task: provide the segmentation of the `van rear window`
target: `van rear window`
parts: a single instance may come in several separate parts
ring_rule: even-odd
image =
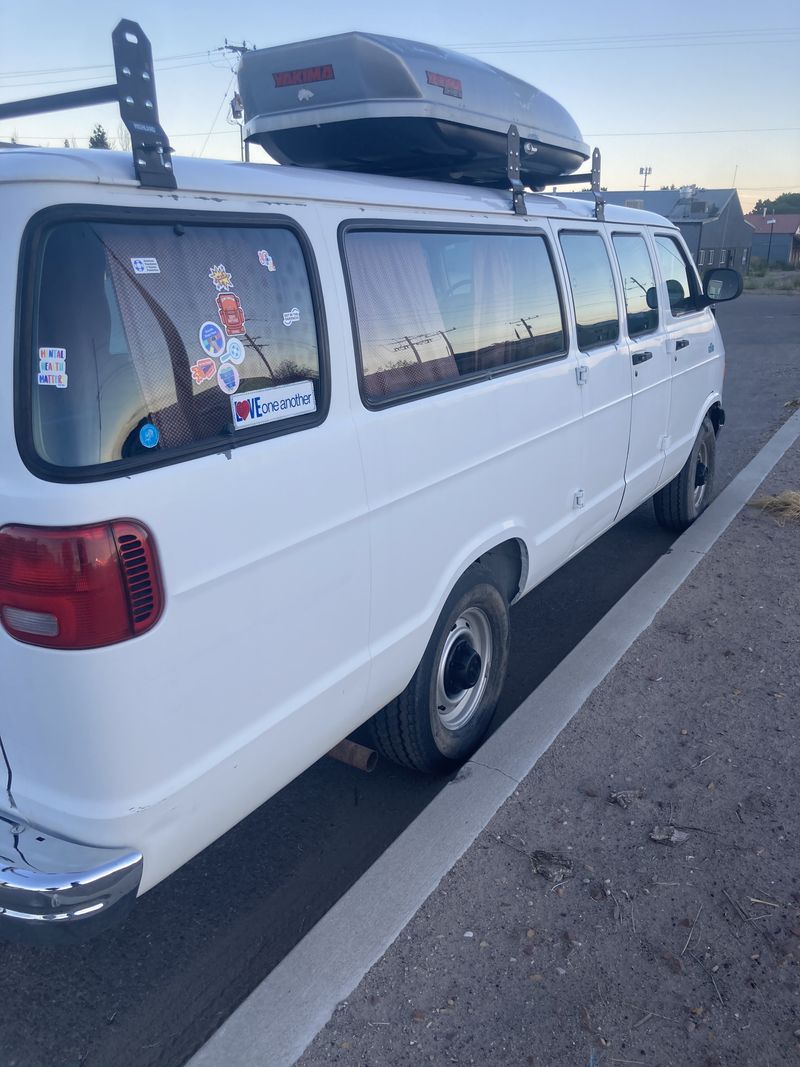
[[[362,389],[365,401],[375,405],[445,387],[466,378],[481,378],[565,353],[565,337],[560,300],[548,249],[543,236],[465,232],[461,233],[354,230],[346,232],[345,247],[358,335]]]
[[[291,230],[282,226],[95,221],[60,222],[46,232],[38,265],[38,285],[29,358],[30,442],[38,460],[71,476],[111,473],[115,464],[128,469],[241,443],[267,432],[299,428],[318,419],[322,408],[317,324],[306,262],[299,240]]]

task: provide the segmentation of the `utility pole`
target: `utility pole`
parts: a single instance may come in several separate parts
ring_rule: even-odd
[[[643,192],[646,192],[647,186],[647,180],[648,176],[652,173],[652,166],[643,166],[639,168],[639,175],[644,177],[643,188]]]
[[[249,162],[249,143],[245,140],[243,130],[243,107],[241,98],[238,92],[235,92],[230,103],[231,118],[239,125],[240,137],[240,153],[242,162]],[[220,50],[226,53],[232,53],[240,58],[246,52],[254,49],[254,45],[249,45],[244,41],[239,45],[229,43],[226,37],[224,45]]]

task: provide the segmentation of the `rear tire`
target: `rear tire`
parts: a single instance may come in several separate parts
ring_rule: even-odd
[[[462,577],[447,600],[421,662],[407,688],[368,722],[370,741],[381,754],[399,764],[424,772],[445,772],[454,769],[476,750],[487,733],[503,687],[508,663],[510,629],[508,604],[492,573],[477,563]]]
[[[660,525],[669,530],[680,532],[688,528],[707,507],[713,494],[715,473],[716,438],[712,422],[707,416],[703,422],[688,459],[681,471],[673,480],[655,494],[653,498],[656,518]]]

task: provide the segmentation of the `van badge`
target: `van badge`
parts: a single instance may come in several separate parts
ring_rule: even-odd
[[[239,429],[311,413],[317,410],[313,381],[307,380],[240,394],[231,398],[231,409],[234,428]]]
[[[284,326],[289,327],[294,323],[299,321],[300,317],[300,313],[297,307],[293,307],[290,311],[283,313],[283,320]]]
[[[266,249],[260,249],[257,254],[260,264],[266,267],[268,271],[273,272],[277,270],[272,256]]]
[[[306,102],[310,100],[314,97],[313,91],[304,88],[299,90],[298,91],[298,100],[301,102]]]
[[[218,292],[228,292],[232,287],[232,277],[223,264],[219,264],[211,267],[209,271],[209,277]]]
[[[217,383],[220,389],[225,393],[229,395],[235,393],[239,386],[240,382],[240,378],[238,370],[235,365],[228,363],[222,365],[219,369],[217,376]]]
[[[217,323],[210,321],[206,321],[201,327],[199,331],[199,338],[201,346],[208,356],[217,357],[224,351],[226,344],[226,338],[221,328]]]
[[[131,264],[135,274],[160,274],[160,269],[156,257],[136,257],[131,259]]]
[[[217,367],[215,361],[210,357],[202,357],[190,368],[193,380],[198,384],[209,381],[214,378],[217,372]]]
[[[219,293],[216,298],[220,320],[228,335],[240,335],[245,333],[245,315],[238,296],[234,293]]]

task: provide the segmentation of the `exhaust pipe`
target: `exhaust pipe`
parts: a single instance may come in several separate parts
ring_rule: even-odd
[[[331,758],[368,773],[373,771],[378,761],[377,751],[352,741],[345,739],[332,748],[327,754]]]

